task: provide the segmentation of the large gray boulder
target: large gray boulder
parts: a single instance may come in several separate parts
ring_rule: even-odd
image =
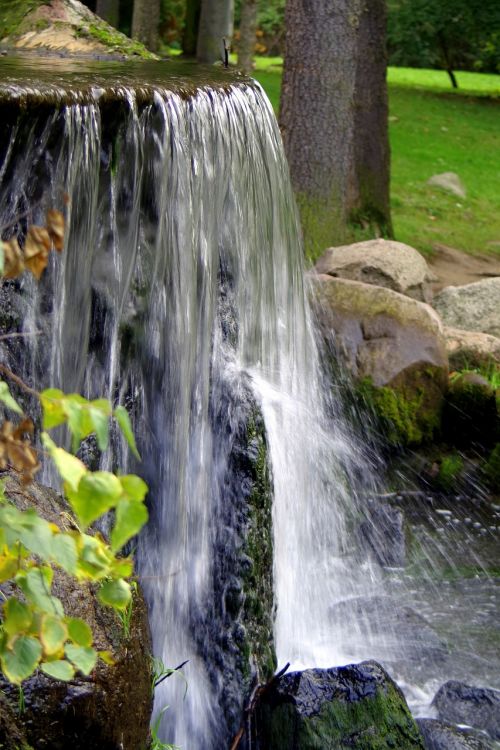
[[[494,750],[494,745],[486,736],[481,733],[475,731],[457,727],[455,725],[433,719],[421,718],[416,720],[418,726],[422,734],[426,750]]]
[[[462,286],[444,288],[433,300],[432,305],[440,315],[445,325],[470,331],[478,331],[495,336],[500,337],[500,277],[494,277]]]
[[[493,739],[500,740],[500,691],[487,688],[475,687],[456,681],[450,680],[439,688],[432,702],[432,706],[437,710],[440,719],[459,724],[463,724],[486,731]]]
[[[54,573],[53,591],[62,602],[67,616],[83,618],[92,628],[97,649],[111,651],[116,662],[112,666],[99,661],[89,678],[78,674],[69,682],[61,682],[37,672],[23,683],[25,709],[19,714],[19,690],[0,676],[0,747],[5,750],[32,748],[39,750],[87,750],[98,747],[102,750],[139,749],[148,746],[152,702],[151,643],[145,602],[139,588],[134,596],[129,628],[125,628],[115,612],[99,603],[94,586],[86,582],[77,584],[72,577],[56,569]],[[68,508],[62,498],[52,490],[36,483],[24,487],[16,476],[3,474],[2,479],[6,479],[6,496],[22,511],[33,506],[42,517],[59,525],[69,524]]]
[[[343,246],[329,248],[316,263],[315,269],[318,273],[384,287],[428,303],[431,298],[430,282],[435,278],[422,255],[415,249],[403,243],[381,239],[376,239]]]
[[[446,380],[448,364],[445,342],[440,319],[430,306],[389,289],[321,274],[312,277],[318,320],[326,337],[332,340],[337,352],[354,376],[359,379],[369,377],[376,386],[391,384],[402,377],[406,371],[414,371],[415,367],[443,384]]]
[[[378,750],[393,748],[400,750],[424,750],[422,739],[401,691],[380,665],[371,660],[360,664],[328,669],[313,669],[287,674],[276,680],[262,694],[256,716],[257,740],[256,747],[260,750]]]
[[[456,370],[468,368],[478,368],[493,364],[500,364],[500,337],[495,336],[477,331],[471,331],[444,326],[443,328],[449,360],[450,368]]]

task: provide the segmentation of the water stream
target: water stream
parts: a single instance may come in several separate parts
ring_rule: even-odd
[[[353,531],[367,493],[377,492],[373,457],[343,415],[344,407],[323,374],[308,302],[297,216],[278,128],[268,100],[256,84],[223,76],[197,89],[190,77],[155,68],[153,82],[146,69],[130,78],[111,65],[99,73],[83,67],[51,76],[42,70],[28,85],[22,62],[4,65],[0,99],[33,101],[30,118],[11,113],[2,127],[9,137],[0,142],[0,225],[6,225],[23,215],[18,228],[41,221],[48,207],[60,207],[69,194],[67,245],[39,285],[24,277],[16,298],[24,332],[34,334],[3,355],[20,364],[23,376],[39,387],[52,386],[124,402],[132,412],[144,461],[137,469],[150,484],[151,521],[138,546],[139,572],[149,603],[155,653],[170,667],[188,659],[182,678],[169,678],[156,693],[155,714],[168,706],[162,717],[162,737],[188,750],[225,747],[237,723],[241,702],[228,654],[238,641],[238,629],[228,623],[221,593],[231,583],[233,571],[225,569],[219,550],[226,549],[228,561],[241,545],[236,524],[228,522],[227,502],[241,494],[230,458],[251,410],[257,406],[265,422],[273,484],[275,639],[279,666],[290,661],[294,667],[329,666],[376,655],[387,661],[393,623],[385,624],[384,644],[369,638],[374,618],[363,620],[352,606],[337,621],[331,611],[344,602],[380,601],[397,587],[368,555],[361,553]],[[118,438],[106,467],[125,466],[130,459]],[[54,481],[47,468],[44,480]]]

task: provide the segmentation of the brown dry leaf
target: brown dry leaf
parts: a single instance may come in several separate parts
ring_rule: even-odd
[[[46,227],[30,226],[27,233],[24,249],[26,269],[28,268],[38,281],[39,280],[48,263],[48,257],[51,244],[51,240]]]
[[[32,481],[35,473],[39,470],[40,465],[36,451],[27,439],[23,439],[21,436],[27,432],[33,433],[33,422],[29,419],[24,419],[16,428],[10,421],[5,421],[0,428],[0,469],[4,469],[10,466],[22,474],[22,481],[26,484]]]
[[[16,238],[12,238],[9,240],[3,242],[4,260],[4,269],[3,278],[10,279],[16,278],[23,272],[25,267],[23,255]]]
[[[55,249],[60,252],[62,251],[64,244],[64,236],[65,222],[63,214],[59,211],[55,209],[52,209],[47,212],[47,221],[46,221],[48,233],[53,243]]]

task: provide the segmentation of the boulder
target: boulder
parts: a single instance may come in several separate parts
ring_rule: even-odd
[[[497,410],[496,394],[488,380],[476,372],[465,371],[453,377],[447,393],[443,410],[442,424],[444,437],[451,443],[460,447],[465,447],[475,444],[479,446],[491,447],[500,437],[500,421]]]
[[[494,750],[494,744],[484,735],[475,731],[457,727],[451,724],[433,719],[419,719],[415,720],[423,737],[426,750]]]
[[[445,288],[433,299],[432,304],[441,317],[445,325],[455,328],[464,329],[470,331],[477,331],[495,336],[500,337],[500,277],[493,277],[462,286],[450,286]]]
[[[439,718],[445,721],[467,725],[485,731],[495,740],[500,740],[500,691],[487,688],[475,687],[456,681],[447,681],[437,692],[432,702],[432,706],[437,710]]]
[[[500,338],[495,336],[477,331],[471,331],[445,326],[443,330],[449,359],[450,369],[459,370],[467,368],[478,368],[491,365],[493,363],[500,365]]]
[[[429,179],[427,184],[431,186],[438,187],[463,199],[466,199],[466,190],[459,176],[453,172],[447,172],[434,175]]]
[[[401,750],[423,750],[422,739],[401,691],[380,665],[371,660],[360,664],[328,669],[313,669],[287,674],[277,679],[263,693],[256,712],[256,731],[259,750],[343,750],[381,750],[385,748],[397,748]]]
[[[431,298],[430,282],[435,278],[422,255],[415,249],[403,243],[381,239],[376,239],[349,245],[329,248],[316,263],[315,270],[320,274],[326,274],[333,277],[348,279],[387,288],[427,303]]]
[[[447,387],[448,362],[441,322],[434,310],[428,305],[388,289],[321,274],[312,277],[316,314],[324,336],[333,348],[337,359],[363,388],[358,396],[370,406],[381,423],[381,430],[390,444],[414,445],[431,438],[439,423],[443,395]]]
[[[116,664],[109,666],[100,661],[89,677],[77,676],[68,683],[57,681],[37,672],[23,683],[25,708],[20,716],[18,707],[19,693],[17,688],[0,678],[1,697],[0,704],[0,747],[10,750],[28,746],[43,750],[87,750],[94,747],[102,750],[139,749],[147,746],[152,705],[150,643],[150,636],[145,602],[139,590],[134,596],[130,625],[126,629],[115,612],[99,603],[95,594],[95,587],[87,583],[78,584],[70,576],[56,569],[53,586],[54,594],[60,598],[67,615],[84,618],[93,629],[95,646],[100,650],[110,650],[113,654]],[[15,476],[9,475],[6,482],[6,495],[21,511],[33,506],[42,517],[61,526],[68,522],[68,509],[61,497],[54,491],[35,483],[25,487]]]
[[[362,546],[369,551],[375,560],[383,567],[403,567],[405,563],[405,539],[404,516],[402,509],[375,501],[367,505],[364,518],[359,527],[359,536]]]

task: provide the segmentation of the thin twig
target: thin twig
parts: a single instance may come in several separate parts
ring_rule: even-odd
[[[37,331],[33,332],[23,332],[4,334],[0,335],[0,341],[13,338],[24,337],[35,336],[42,335],[43,331]]]
[[[175,668],[170,671],[162,677],[155,682],[154,685],[155,688],[159,685],[165,680],[173,674],[183,668],[189,661],[190,660],[186,660],[183,662]]]
[[[2,373],[7,377],[14,382],[23,390],[39,398],[40,396],[39,392],[34,389],[30,387],[19,377],[3,364],[0,364],[0,373]]]

